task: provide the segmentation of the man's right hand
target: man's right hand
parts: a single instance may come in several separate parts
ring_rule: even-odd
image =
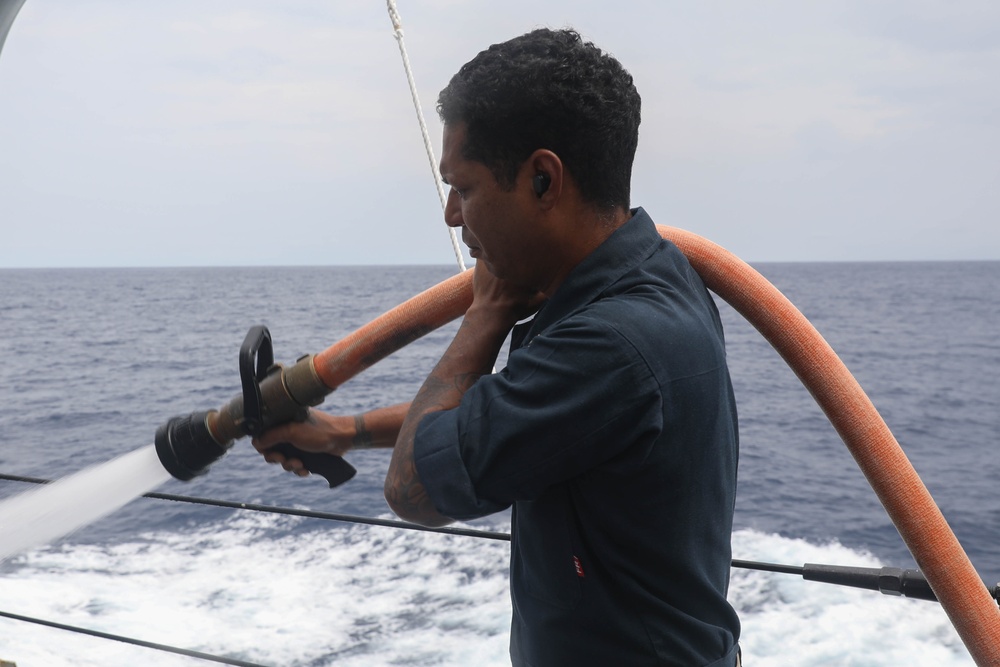
[[[352,448],[352,441],[356,434],[355,419],[351,417],[336,416],[310,409],[305,420],[301,422],[292,422],[275,427],[252,439],[252,444],[269,463],[280,464],[283,468],[300,476],[307,476],[309,473],[299,459],[289,458],[271,448],[280,443],[289,443],[302,451],[342,456]]]
[[[289,443],[302,451],[341,456],[354,449],[389,448],[394,446],[403,420],[409,407],[409,403],[404,403],[353,416],[337,416],[313,409],[309,410],[305,421],[293,422],[272,428],[252,440],[252,444],[268,462],[282,465],[284,469],[306,477],[310,473],[299,459],[287,457],[271,448],[280,443]]]

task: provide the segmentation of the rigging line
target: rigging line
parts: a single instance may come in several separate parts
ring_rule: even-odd
[[[78,633],[104,639],[112,640],[161,651],[172,653],[203,660],[241,667],[269,667],[265,665],[200,652],[108,633],[15,614],[0,610],[0,617],[5,617],[10,619]]]
[[[440,177],[437,171],[437,164],[418,94],[403,36],[402,23],[394,0],[387,0],[387,8],[393,27],[394,37],[398,44],[411,95],[429,163],[442,208],[446,209],[446,197]],[[460,272],[464,272],[466,268],[461,248],[454,228],[448,226],[448,230]]]

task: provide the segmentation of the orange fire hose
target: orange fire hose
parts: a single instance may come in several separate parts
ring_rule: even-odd
[[[454,276],[415,296],[368,323],[314,357],[316,374],[331,391],[347,380],[400,348],[462,315],[472,303],[471,269]]]
[[[810,391],[837,430],[882,503],[978,666],[1000,666],[1000,611],[940,511],[869,398],[834,351],[810,323],[773,285],[735,255],[695,234],[675,228],[658,226],[660,234],[680,247],[709,288],[733,306],[772,344]],[[331,390],[387,355],[428,332],[460,316],[471,303],[471,271],[466,271],[429,289],[384,314],[315,357],[315,371]]]
[[[955,628],[978,665],[1000,666],[1000,611],[937,506],[877,410],[845,365],[813,326],[773,285],[735,255],[695,234],[675,228],[657,226],[662,236],[677,244],[708,287],[736,309],[761,332],[803,382],[833,424],[879,498]]]

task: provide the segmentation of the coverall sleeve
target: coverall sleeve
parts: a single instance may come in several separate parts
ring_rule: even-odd
[[[503,371],[480,379],[465,394],[458,408],[427,415],[418,426],[415,444],[415,461],[419,475],[438,512],[455,519],[470,519],[500,511],[518,500],[532,500],[551,486],[609,462],[628,446],[651,446],[662,426],[661,394],[651,370],[637,351],[612,323],[578,314],[548,329],[511,354]]]

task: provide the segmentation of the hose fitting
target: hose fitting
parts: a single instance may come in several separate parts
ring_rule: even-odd
[[[204,411],[172,418],[157,429],[154,440],[155,448],[161,463],[170,474],[179,480],[186,481],[205,473],[210,465],[226,453],[232,445],[232,439],[220,445],[212,435],[208,425],[208,418],[214,411]]]

